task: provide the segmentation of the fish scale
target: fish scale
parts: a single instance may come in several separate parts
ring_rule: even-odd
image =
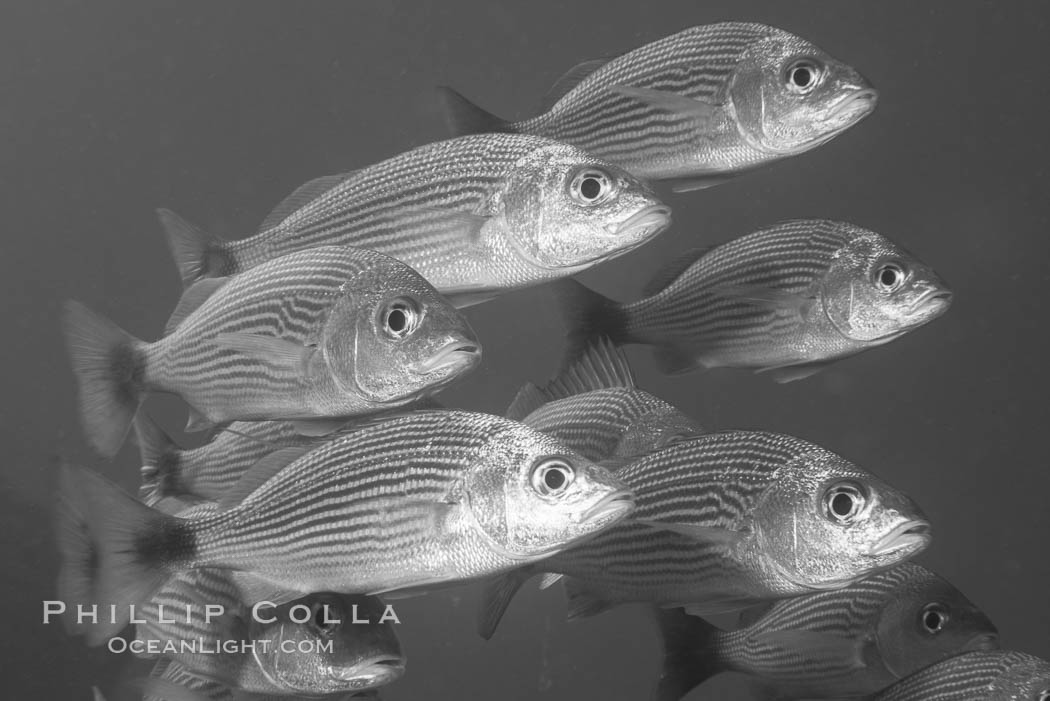
[[[1050,695],[1050,662],[1025,653],[1001,651],[997,652],[972,652],[954,657],[927,668],[901,681],[874,697],[874,701],[1042,701]]]

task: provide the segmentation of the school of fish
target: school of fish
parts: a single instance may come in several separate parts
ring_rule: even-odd
[[[563,583],[570,618],[591,616],[624,604],[647,604],[663,644],[664,662],[652,698],[675,701],[725,670],[747,675],[756,698],[993,701],[1050,699],[1050,662],[1000,647],[998,629],[979,608],[943,578],[911,561],[933,541],[933,526],[913,499],[865,467],[800,437],[759,430],[710,429],[638,385],[622,346],[647,344],[665,374],[745,367],[782,382],[802,380],[841,358],[881,346],[946,314],[953,294],[934,269],[882,234],[842,220],[786,220],[668,262],[637,301],[613,301],[572,277],[639,247],[672,226],[672,208],[658,193],[663,182],[675,193],[708,187],[823,145],[873,113],[879,93],[859,72],[801,37],[756,22],[701,25],[565,72],[535,117],[513,122],[490,114],[450,88],[438,88],[454,138],[411,149],[355,171],[318,177],[292,191],[252,234],[225,241],[164,208],[157,215],[185,289],[159,340],[144,342],[75,300],[60,315],[87,442],[101,457],[114,458],[132,430],[142,459],[138,498],[92,469],[64,464],[59,473],[59,596],[102,606],[99,620],[64,614],[67,631],[95,647],[126,633],[157,666],[140,684],[144,699],[369,699],[410,671],[386,599],[483,582],[477,632],[490,639],[521,586],[538,574],[542,589]],[[524,385],[501,417],[433,399],[482,364],[482,343],[460,310],[517,289],[548,283],[568,328],[565,362],[552,380]],[[188,413],[186,432],[211,431],[186,449],[148,411],[151,393],[181,397]],[[728,630],[706,619],[729,613],[739,620]]]

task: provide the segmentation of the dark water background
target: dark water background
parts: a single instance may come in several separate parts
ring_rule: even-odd
[[[2,441],[6,464],[0,475],[3,698],[85,699],[95,683],[113,697],[127,660],[65,638],[58,625],[41,625],[41,599],[52,598],[57,559],[49,530],[59,456],[91,464],[131,488],[137,481],[137,453],[128,445],[113,465],[92,459],[78,431],[73,388],[56,321],[61,299],[77,297],[143,338],[156,338],[179,293],[179,282],[152,210],[165,205],[206,228],[234,238],[251,232],[280,198],[309,178],[362,166],[447,135],[430,88],[448,83],[504,117],[528,117],[555,78],[582,59],[616,54],[692,25],[730,19],[762,21],[800,34],[861,71],[882,91],[879,107],[867,121],[816,151],[704,192],[673,197],[676,225],[655,242],[582,278],[619,299],[633,299],[654,270],[682,249],[726,240],[780,219],[803,216],[848,219],[886,234],[934,266],[956,290],[955,304],[946,317],[887,346],[848,360],[809,380],[782,386],[740,370],[661,378],[642,347],[629,351],[642,384],[713,428],[764,428],[796,434],[839,452],[913,494],[935,524],[935,543],[919,560],[949,578],[997,622],[1006,645],[1050,658],[1047,361],[1048,5],[1035,2],[511,2],[76,2],[8,0],[0,8],[0,268],[4,310]],[[642,610],[626,608],[578,624],[565,624],[561,588],[540,593],[530,587],[515,601],[495,639],[486,644],[474,634],[474,587],[400,603],[400,635],[410,659],[408,676],[384,692],[387,699],[644,699],[658,668],[656,639]],[[443,396],[451,405],[500,412],[525,380],[545,380],[559,364],[563,331],[550,294],[541,288],[515,293],[469,312],[485,346],[485,367]],[[742,698],[726,677],[690,698]],[[177,402],[159,402],[159,415],[172,427],[183,420]]]

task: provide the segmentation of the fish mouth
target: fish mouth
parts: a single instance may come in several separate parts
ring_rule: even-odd
[[[352,666],[333,670],[333,677],[341,681],[350,683],[353,688],[361,688],[365,686],[375,686],[384,685],[401,677],[405,671],[405,659],[397,656],[379,655]]]
[[[869,551],[869,555],[879,557],[898,553],[904,556],[915,554],[928,546],[932,539],[931,524],[925,520],[917,519],[903,523],[892,530],[875,544]]]
[[[827,122],[844,122],[852,124],[873,112],[878,102],[878,91],[872,88],[862,88],[846,96],[833,108],[826,118]]]
[[[1001,648],[998,634],[994,633],[985,633],[974,636],[961,650],[967,652],[974,651],[993,651]]]
[[[620,490],[607,495],[580,515],[578,522],[584,522],[616,520],[633,511],[635,504],[633,491],[627,490]]]
[[[428,359],[417,364],[413,369],[416,374],[429,374],[441,370],[459,367],[470,367],[480,362],[481,356],[481,347],[476,343],[461,339],[457,339],[446,344]]]
[[[653,205],[641,210],[624,221],[620,223],[606,225],[606,232],[616,236],[622,236],[629,235],[640,243],[659,233],[671,224],[671,208],[665,205]]]
[[[941,310],[945,310],[950,306],[953,296],[951,291],[941,288],[931,288],[918,297],[912,304],[910,310],[912,314],[925,311],[931,308]]]

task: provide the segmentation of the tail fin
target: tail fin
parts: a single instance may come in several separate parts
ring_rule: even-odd
[[[703,619],[686,614],[682,608],[672,609],[658,609],[656,614],[664,649],[664,657],[661,675],[653,694],[652,701],[677,701],[694,688],[722,671],[716,653],[717,636],[721,634],[720,630]]]
[[[88,439],[99,453],[107,457],[113,457],[120,448],[146,391],[145,378],[146,362],[144,350],[145,343],[128,334],[112,322],[77,302],[69,301],[64,304],[62,323],[72,367],[78,381],[81,418]]]
[[[181,449],[167,433],[143,411],[134,418],[133,426],[141,457],[141,484],[138,497],[147,505],[154,506],[163,498],[180,495],[182,491],[179,487],[179,453]]]
[[[62,563],[58,583],[58,593],[67,606],[67,626],[71,633],[84,635],[90,645],[98,645],[119,632],[129,622],[131,605],[142,605],[167,580],[173,567],[194,548],[195,534],[185,522],[165,515],[143,505],[101,476],[83,468],[63,467],[60,475],[57,532]],[[74,618],[78,605],[88,614],[78,622]],[[90,611],[98,613],[95,622],[90,619]]]
[[[514,596],[524,583],[536,573],[532,568],[527,566],[513,570],[486,583],[479,611],[477,625],[477,631],[480,636],[487,640],[491,638]]]
[[[236,265],[226,250],[224,242],[217,237],[207,233],[167,209],[158,209],[157,214],[166,236],[167,242],[173,256],[185,289],[204,278],[220,277],[236,273]]]
[[[447,122],[450,132],[457,136],[473,134],[498,132],[511,132],[515,131],[508,122],[482,109],[456,91],[446,86],[439,86],[437,90],[439,98],[444,104]]]
[[[634,342],[626,327],[627,317],[623,305],[612,300],[570,278],[555,281],[552,286],[560,304],[567,329],[567,334],[569,341],[568,357],[580,356],[595,338],[604,336],[614,343],[619,344]]]

